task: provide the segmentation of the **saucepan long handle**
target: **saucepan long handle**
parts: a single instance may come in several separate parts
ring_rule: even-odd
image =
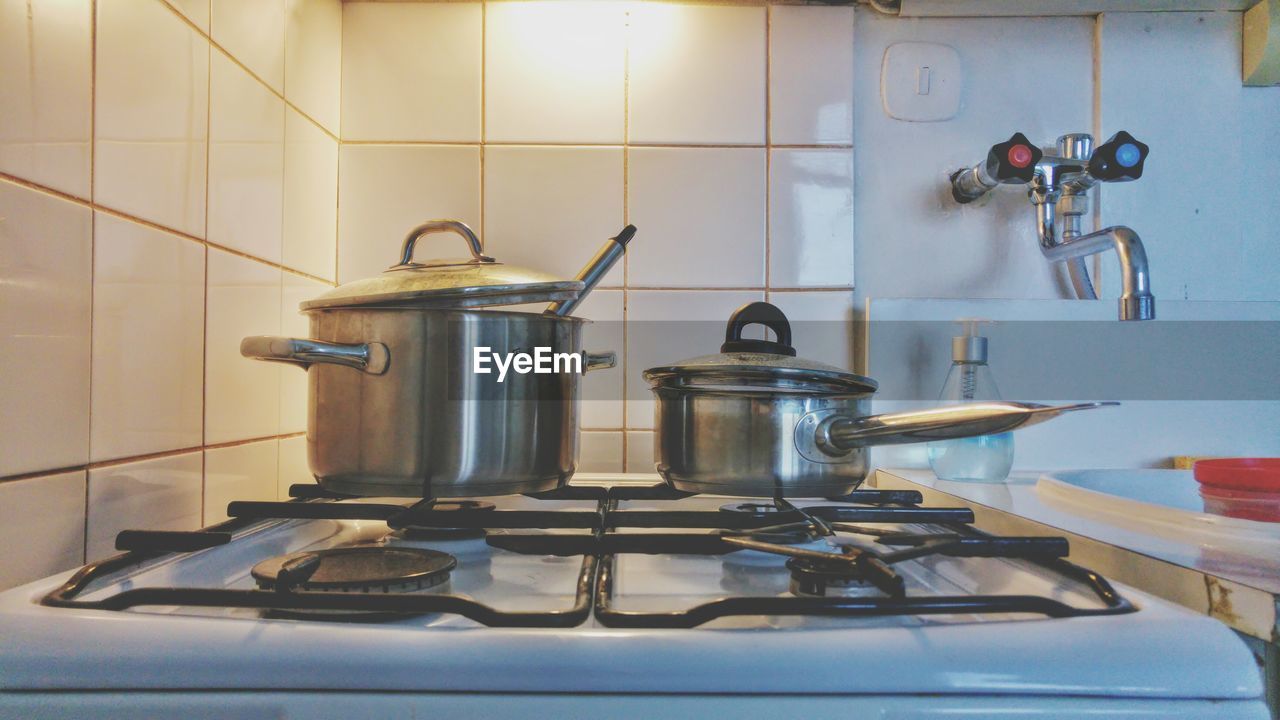
[[[317,363],[341,365],[377,375],[384,373],[389,365],[389,351],[383,343],[342,344],[306,339],[272,336],[251,336],[243,339],[240,348],[242,356],[260,360],[289,363],[305,368]]]
[[[1095,402],[1056,406],[1011,402],[986,402],[860,417],[834,416],[823,422],[817,429],[819,447],[829,447],[841,452],[863,447],[935,441],[1002,433],[1047,421],[1067,412],[1119,405],[1115,402]]]

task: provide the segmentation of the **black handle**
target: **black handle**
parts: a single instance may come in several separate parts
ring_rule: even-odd
[[[1007,141],[992,146],[986,159],[985,168],[988,175],[1002,183],[1029,183],[1033,178],[1036,165],[1043,157],[1043,152],[1037,147],[1022,133],[1016,132]]]
[[[306,583],[320,567],[322,561],[321,556],[314,553],[304,553],[283,562],[278,571],[273,588],[278,592],[284,593]]]
[[[636,233],[637,229],[634,225],[628,224],[619,234],[611,239],[619,245],[625,247]]]
[[[1122,130],[1094,149],[1088,167],[1089,174],[1101,181],[1110,182],[1135,180],[1141,177],[1145,161],[1149,151],[1149,146],[1139,141],[1126,131]]]
[[[726,328],[725,340],[720,349],[724,353],[737,352],[775,354],[795,357],[796,351],[791,345],[791,331],[789,322],[783,312],[777,307],[767,302],[758,301],[743,305],[731,315]],[[750,324],[761,324],[773,331],[777,341],[746,339],[741,338],[743,330]]]

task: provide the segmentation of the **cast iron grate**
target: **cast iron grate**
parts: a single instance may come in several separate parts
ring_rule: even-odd
[[[332,502],[343,498],[304,484],[291,489],[294,502],[231,502],[228,507],[229,521],[197,532],[124,531],[116,539],[122,554],[86,566],[40,601],[47,606],[114,611],[155,605],[242,608],[273,610],[365,611],[394,614],[456,614],[487,626],[566,628],[580,625],[592,617],[603,626],[630,628],[692,628],[723,617],[806,615],[857,617],[900,615],[991,614],[1036,614],[1055,618],[1123,614],[1137,609],[1098,574],[1064,560],[1069,548],[1065,538],[991,536],[970,526],[974,517],[968,508],[919,508],[920,494],[912,491],[859,490],[832,500],[853,505],[822,505],[799,509],[780,501],[772,512],[745,512],[618,509],[620,500],[677,500],[691,495],[661,485],[638,487],[571,487],[532,496],[541,499],[596,501],[596,510],[433,510],[431,499],[412,505]],[[289,592],[187,587],[138,587],[93,600],[78,598],[94,581],[167,554],[194,552],[233,541],[235,534],[267,519],[385,520],[391,527],[539,530],[539,534],[491,534],[486,541],[493,547],[517,553],[582,557],[572,604],[557,610],[503,611],[462,595],[363,595],[318,591]],[[886,552],[860,548],[818,559],[792,557],[805,572],[856,577],[882,589],[883,596],[726,597],[682,610],[656,612],[619,609],[613,604],[617,556],[626,553],[717,555],[762,546],[752,531],[774,532],[781,527],[811,526],[820,531],[844,530],[875,536],[879,545],[895,548]],[[1032,562],[1086,587],[1102,602],[1103,607],[1076,607],[1052,598],[1029,595],[908,596],[892,565],[929,555],[1016,558]],[[881,530],[854,523],[899,523],[940,525],[944,533],[913,534]],[[624,534],[614,531],[627,528],[668,529],[672,532]],[[549,533],[545,530],[579,530],[575,533]],[[674,532],[691,528],[717,532]]]

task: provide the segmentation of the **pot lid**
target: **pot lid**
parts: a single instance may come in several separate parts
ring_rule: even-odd
[[[875,381],[828,364],[796,357],[796,350],[791,344],[790,323],[780,309],[766,302],[754,302],[741,306],[729,319],[720,353],[695,357],[672,364],[648,369],[642,374],[652,387],[711,388],[744,388],[832,394],[873,393],[878,387]],[[772,330],[776,337],[775,341],[742,338],[742,331],[750,324],[761,324]]]
[[[463,308],[563,301],[575,299],[584,287],[582,281],[562,279],[531,269],[505,264],[483,254],[481,241],[466,224],[453,220],[436,220],[427,222],[413,229],[404,240],[400,262],[377,276],[347,283],[300,305],[302,310],[373,305],[410,305],[417,307]],[[467,242],[471,257],[460,259],[440,259],[420,262],[413,259],[416,242],[427,234],[454,232]]]

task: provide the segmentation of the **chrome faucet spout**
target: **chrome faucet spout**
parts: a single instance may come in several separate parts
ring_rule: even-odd
[[[1056,245],[1041,243],[1042,254],[1051,261],[1066,261],[1086,257],[1109,250],[1114,249],[1120,266],[1122,287],[1122,294],[1119,300],[1120,320],[1150,320],[1155,318],[1155,301],[1150,289],[1150,277],[1147,257],[1141,240],[1136,232],[1125,226],[1113,226],[1088,234],[1066,238]]]

